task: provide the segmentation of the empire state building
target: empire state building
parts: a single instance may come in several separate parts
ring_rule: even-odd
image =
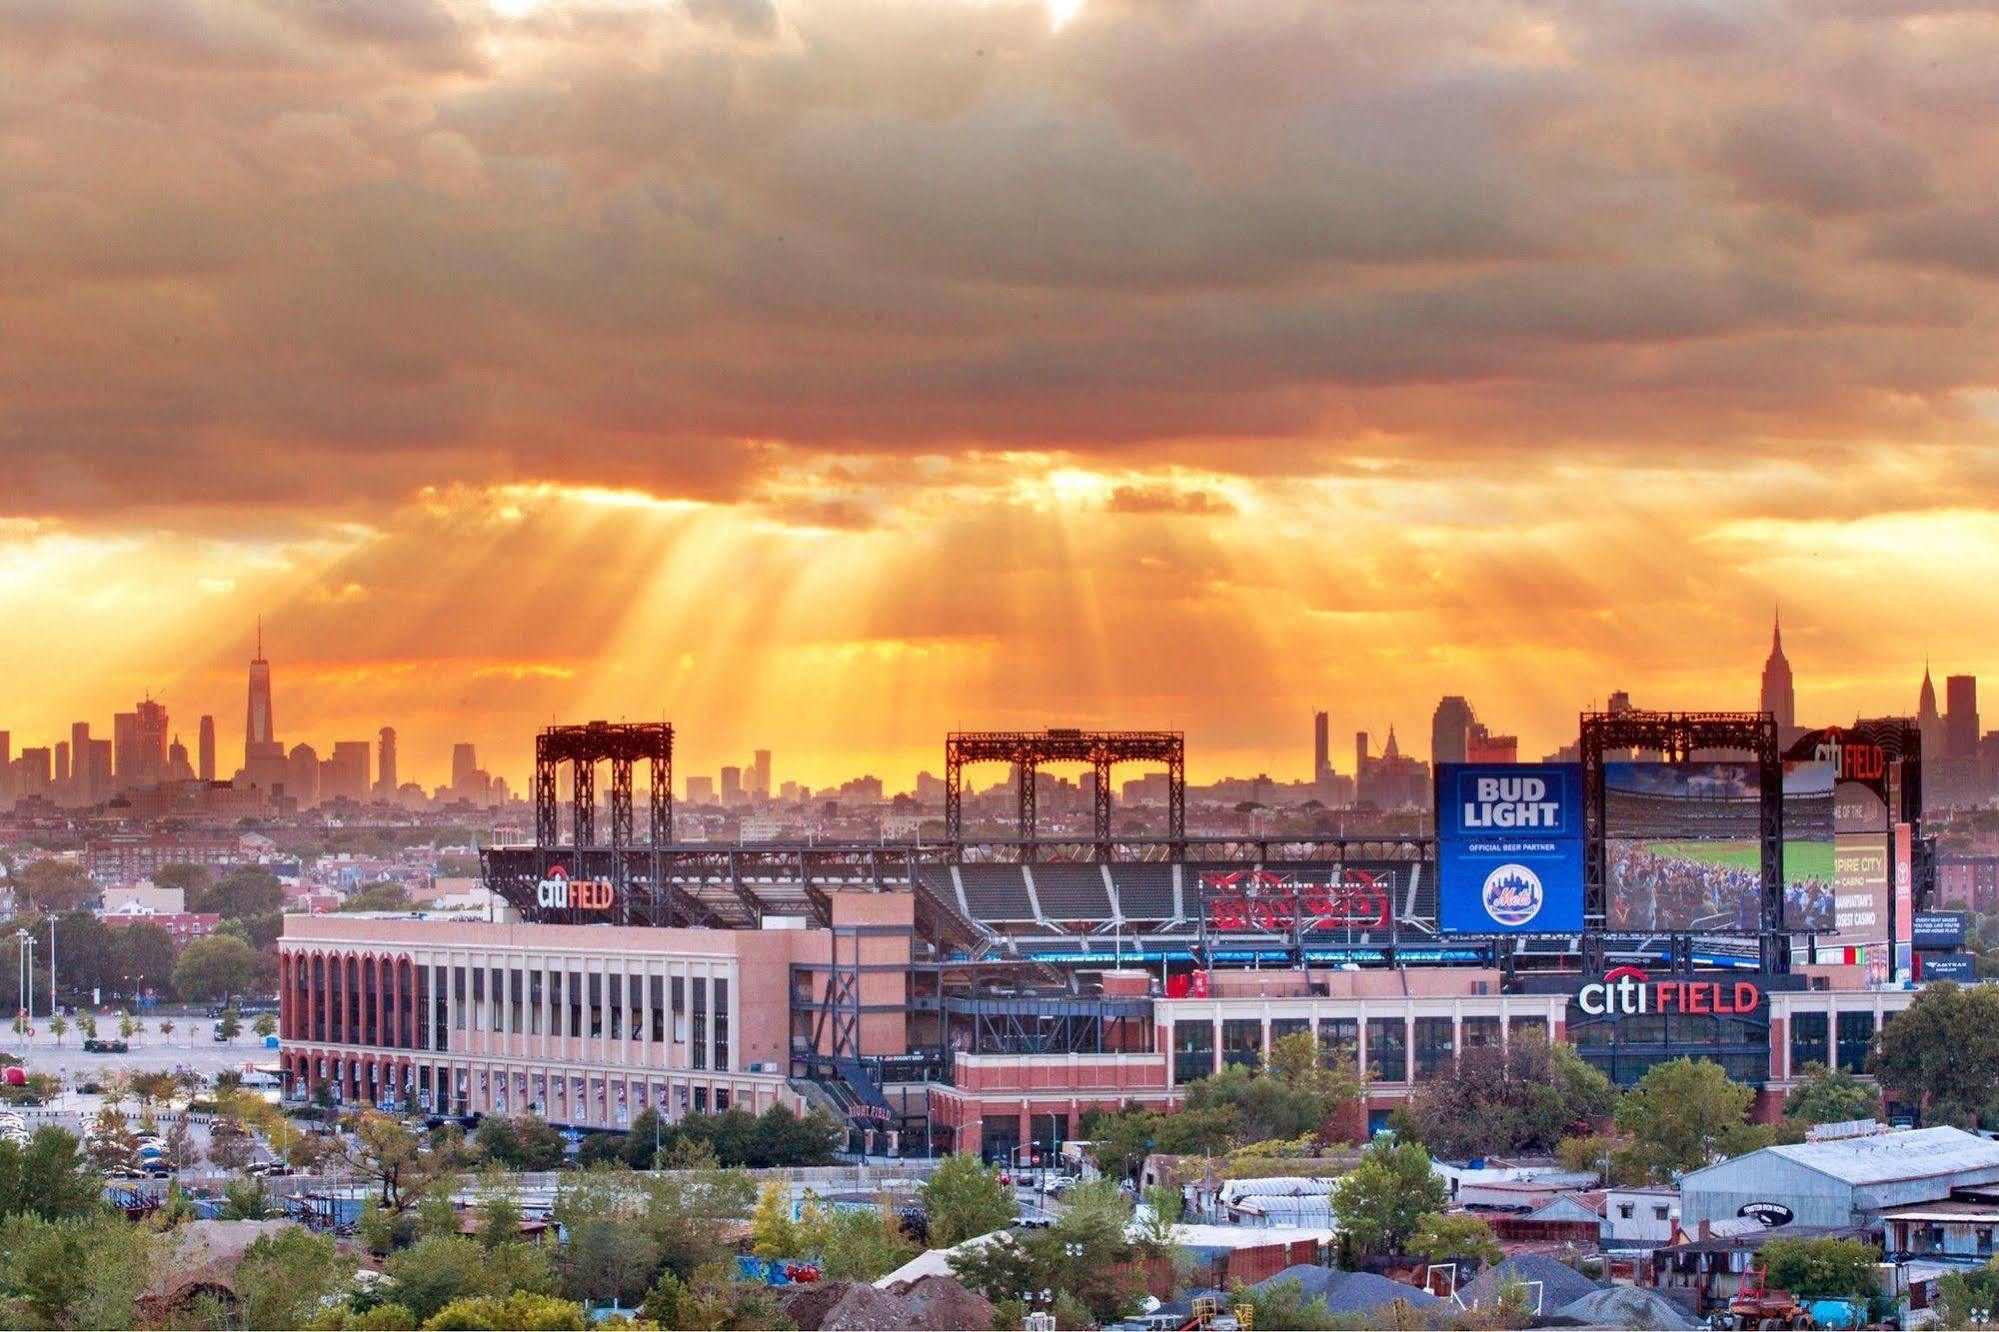
[[[286,777],[286,766],[283,746],[275,737],[269,662],[264,655],[260,620],[258,621],[256,654],[249,666],[246,718],[244,770],[251,783],[268,791],[284,785]]]
[[[1788,744],[1796,734],[1795,701],[1792,671],[1782,647],[1780,619],[1774,619],[1771,650],[1763,668],[1760,699],[1760,709],[1774,715],[1780,744]]]

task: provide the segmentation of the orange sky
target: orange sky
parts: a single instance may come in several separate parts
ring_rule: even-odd
[[[1999,17],[1939,0],[1661,0],[1643,5],[1192,0],[1022,0],[529,0],[258,6],[206,0],[101,0],[15,9],[0,48],[0,604],[10,639],[0,717],[19,747],[157,692],[191,744],[195,714],[218,714],[225,760],[238,756],[250,624],[265,615],[283,739],[320,746],[398,726],[408,775],[435,782],[464,738],[518,783],[533,728],[550,719],[671,717],[687,773],[775,749],[777,777],[818,784],[867,769],[904,784],[954,725],[1172,725],[1188,730],[1194,776],[1307,770],[1311,709],[1330,708],[1343,770],[1356,728],[1426,740],[1436,696],[1460,691],[1535,756],[1573,736],[1575,712],[1620,686],[1652,706],[1749,706],[1778,600],[1808,721],[1911,708],[1926,652],[1943,672],[1998,672],[1999,284]]]

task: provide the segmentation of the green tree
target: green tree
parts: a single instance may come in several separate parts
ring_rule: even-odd
[[[953,1271],[963,1283],[994,1301],[1015,1297],[1022,1291],[1037,1292],[1036,1304],[1045,1308],[1064,1293],[1088,1309],[1098,1323],[1114,1321],[1133,1310],[1143,1290],[1130,1263],[1137,1253],[1128,1233],[1132,1215],[1131,1205],[1109,1179],[1071,1190],[1065,1212],[1047,1229],[1007,1233],[991,1242],[958,1251],[949,1259]]]
[[[1721,1066],[1708,1061],[1682,1058],[1655,1064],[1621,1100],[1614,1116],[1618,1130],[1628,1137],[1649,1181],[1667,1183],[1688,1171],[1702,1167],[1742,1143],[1754,1090],[1729,1078]]]
[[[1866,1119],[1879,1119],[1884,1111],[1879,1086],[1843,1069],[1830,1069],[1818,1062],[1808,1062],[1797,1072],[1795,1085],[1785,1098],[1783,1112],[1786,1119],[1801,1127]]]
[[[0,1140],[0,1216],[30,1214],[47,1221],[69,1220],[93,1215],[102,1207],[102,1179],[85,1153],[77,1136],[58,1126],[43,1126],[32,1135],[24,1147],[11,1140]]]
[[[750,1213],[758,1194],[754,1178],[742,1169],[691,1171],[647,1178],[642,1185],[643,1203],[637,1228],[652,1239],[657,1263],[687,1282],[701,1267],[734,1260],[728,1237],[729,1228]]]
[[[378,881],[363,886],[348,895],[337,908],[342,912],[388,912],[409,910],[412,900],[404,885],[389,881]]]
[[[242,1025],[239,1015],[232,1009],[224,1012],[217,1021],[215,1031],[223,1042],[233,1041],[241,1033]]]
[[[805,1251],[788,1184],[781,1180],[769,1180],[762,1185],[757,1204],[751,1216],[751,1251],[755,1256],[768,1260],[800,1257]]]
[[[171,935],[162,927],[146,921],[136,921],[112,931],[117,951],[110,965],[116,991],[133,995],[145,989],[163,990],[170,985],[176,959]]]
[[[595,1168],[566,1181],[556,1197],[552,1213],[567,1237],[556,1263],[563,1296],[598,1303],[636,1304],[646,1293],[659,1267],[660,1247],[654,1236],[640,1223],[645,1201],[628,1171]]]
[[[453,1301],[472,1296],[505,1296],[516,1291],[547,1295],[555,1293],[556,1281],[543,1249],[525,1244],[511,1244],[490,1248],[464,1236],[430,1236],[388,1256],[383,1269],[388,1279],[384,1300],[407,1307],[418,1320],[427,1320]]]
[[[260,964],[257,953],[246,941],[229,934],[217,933],[206,938],[194,940],[185,947],[173,969],[172,982],[176,994],[184,1000],[200,1002],[222,999],[252,990],[259,974]]]
[[[583,1306],[575,1302],[528,1292],[516,1292],[503,1296],[481,1296],[461,1298],[453,1301],[423,1323],[424,1332],[489,1329],[521,1330],[525,1332],[580,1332],[587,1327]]]
[[[267,1011],[257,1015],[252,1024],[252,1030],[259,1039],[267,1039],[276,1033],[278,1028],[277,1016]]]
[[[796,1326],[783,1313],[769,1289],[759,1284],[740,1281],[730,1266],[719,1262],[703,1265],[684,1279],[671,1269],[663,1271],[648,1294],[640,1312],[645,1320],[664,1328],[705,1330],[711,1332],[788,1332]]]
[[[1229,1306],[1233,1308],[1248,1307],[1252,1314],[1249,1325],[1261,1332],[1313,1332],[1338,1326],[1322,1295],[1305,1298],[1302,1283],[1293,1277],[1270,1281],[1259,1289],[1239,1281],[1232,1285]]]
[[[1999,1309],[1999,1259],[1993,1259],[1982,1267],[1948,1273],[1939,1280],[1934,1305],[1936,1327],[1955,1329],[1973,1326],[1973,1310],[1986,1311],[1988,1318],[1992,1310]]]
[[[99,890],[82,866],[76,863],[51,859],[39,859],[30,862],[19,870],[15,878],[16,898],[43,915],[72,912],[96,896]]]
[[[353,1272],[353,1264],[338,1253],[332,1236],[318,1236],[302,1228],[292,1227],[257,1238],[245,1251],[233,1275],[242,1326],[248,1329],[291,1329],[305,1326],[326,1302],[343,1289]]]
[[[284,902],[282,884],[274,874],[260,868],[246,868],[234,871],[213,884],[200,894],[198,901],[190,902],[189,910],[216,913],[226,919],[245,920],[252,917],[282,910]]]
[[[184,893],[183,901],[191,910],[214,881],[213,876],[208,868],[196,864],[176,862],[159,867],[151,876],[155,885],[162,888],[179,888]]]
[[[1408,1108],[1422,1142],[1440,1158],[1454,1160],[1524,1152],[1548,1153],[1568,1134],[1610,1114],[1617,1096],[1609,1081],[1566,1046],[1522,1038],[1505,1047],[1491,1046],[1466,1050],[1454,1064],[1418,1086]]]
[[[1772,1238],[1757,1255],[1769,1286],[1805,1298],[1845,1298],[1871,1296],[1879,1291],[1875,1266],[1881,1259],[1880,1249],[1859,1240],[1833,1239]]]
[[[515,1171],[551,1171],[561,1168],[565,1160],[564,1141],[560,1132],[538,1116],[529,1114],[513,1118],[489,1117],[482,1121],[474,1137],[473,1146],[479,1157]]]
[[[1307,1134],[1323,1136],[1333,1112],[1359,1095],[1362,1084],[1351,1063],[1343,1058],[1324,1060],[1316,1041],[1309,1032],[1295,1032],[1279,1038],[1272,1046],[1262,1069],[1253,1071],[1236,1064],[1188,1084],[1186,1109],[1192,1112],[1232,1110],[1235,1116],[1234,1139],[1240,1142],[1296,1138]]]
[[[832,1209],[816,1207],[809,1210],[803,1236],[808,1252],[817,1258],[825,1280],[874,1282],[908,1261],[918,1251],[903,1233],[900,1221],[893,1208],[882,1202],[873,1207]]]
[[[1973,1128],[1991,1116],[1995,1093],[1999,1088],[1999,986],[1984,984],[1965,987],[1946,981],[1925,986],[1907,1009],[1883,1024],[1870,1066],[1883,1088],[1914,1109],[1921,1122]]]
[[[1012,1225],[1019,1211],[1012,1188],[1001,1182],[999,1169],[985,1165],[971,1153],[957,1153],[940,1162],[924,1186],[923,1199],[928,1218],[930,1244],[934,1247],[950,1247],[967,1239]]]
[[[1364,1254],[1400,1253],[1426,1216],[1443,1212],[1449,1199],[1445,1181],[1433,1171],[1431,1155],[1419,1144],[1382,1138],[1367,1145],[1356,1168],[1336,1181],[1329,1200],[1344,1232]]]
[[[359,1173],[380,1185],[379,1200],[387,1210],[399,1212],[418,1199],[435,1179],[453,1174],[466,1163],[462,1136],[441,1135],[429,1140],[398,1119],[367,1109],[351,1119],[347,1144],[348,1161]]]
[[[58,1046],[61,1046],[64,1038],[70,1029],[70,1023],[59,1014],[50,1019],[48,1026]]]
[[[88,1214],[51,1221],[36,1215],[18,1215],[0,1223],[0,1287],[21,1303],[29,1319],[23,1326],[53,1328],[122,1328],[135,1326],[137,1299],[153,1266],[158,1240],[156,1232],[132,1225],[100,1206]]]
[[[1431,1262],[1470,1261],[1482,1264],[1497,1262],[1503,1255],[1489,1224],[1482,1218],[1468,1214],[1431,1214],[1421,1217],[1405,1246],[1408,1253]]]

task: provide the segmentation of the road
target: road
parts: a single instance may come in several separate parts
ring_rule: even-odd
[[[145,1034],[132,1038],[129,1052],[122,1054],[85,1053],[81,1047],[85,1038],[72,1027],[59,1044],[46,1028],[47,1018],[37,1018],[34,1036],[27,1039],[12,1030],[0,1031],[0,1050],[21,1057],[30,1072],[59,1072],[69,1081],[103,1076],[110,1071],[158,1071],[186,1067],[210,1077],[226,1069],[240,1069],[246,1064],[274,1064],[277,1055],[247,1029],[231,1042],[213,1041],[211,1021],[197,1016],[179,1022],[171,1037],[162,1036],[150,1021]],[[100,1039],[117,1039],[116,1019],[99,1021]]]

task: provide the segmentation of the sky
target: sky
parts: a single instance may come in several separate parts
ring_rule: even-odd
[[[225,768],[240,753],[245,665],[262,615],[281,738],[319,747],[397,726],[406,775],[439,782],[458,739],[519,785],[535,728],[552,720],[672,719],[684,774],[775,750],[774,777],[820,785],[866,770],[905,785],[955,727],[1123,726],[1185,729],[1192,776],[1309,772],[1311,711],[1329,710],[1342,771],[1359,728],[1426,750],[1436,698],[1457,692],[1532,758],[1574,738],[1575,715],[1621,687],[1644,707],[1751,707],[1777,604],[1806,722],[1913,709],[1921,671],[1999,673],[1991,629],[1999,604],[1999,6],[1940,0],[1451,0],[898,0],[0,0],[0,713],[18,748],[157,695],[191,746],[198,713],[218,715]]]

